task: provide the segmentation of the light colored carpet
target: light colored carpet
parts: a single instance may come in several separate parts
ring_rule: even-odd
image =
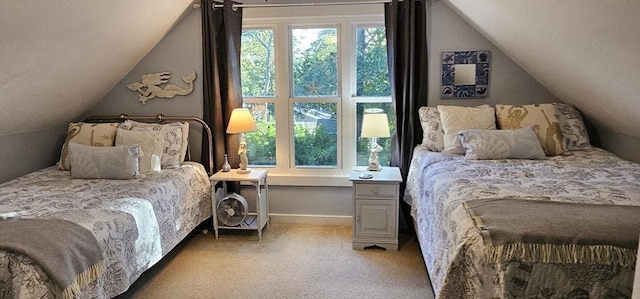
[[[263,233],[263,241],[257,241],[257,233],[248,231],[222,231],[217,241],[211,233],[194,235],[176,248],[158,264],[144,274],[121,298],[338,298],[434,298],[418,243],[401,234],[400,250],[396,252],[373,249],[355,251],[351,249],[351,226],[295,224],[273,224]]]

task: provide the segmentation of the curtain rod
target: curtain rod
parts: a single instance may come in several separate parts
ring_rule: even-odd
[[[366,1],[342,2],[322,2],[318,3],[314,2],[306,3],[279,3],[271,4],[267,3],[261,4],[233,4],[233,7],[246,8],[272,7],[281,7],[304,6],[329,6],[348,5],[371,4],[379,4],[391,2],[390,0],[370,0]],[[217,8],[223,7],[223,4],[216,4],[212,7]]]

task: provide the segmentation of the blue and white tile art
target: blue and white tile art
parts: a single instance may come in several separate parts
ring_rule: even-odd
[[[447,98],[451,99],[460,98],[482,98],[488,96],[490,61],[490,51],[485,50],[479,51],[452,51],[442,52],[441,59],[441,98]],[[456,66],[461,65],[471,65],[475,65],[475,84],[456,84]]]

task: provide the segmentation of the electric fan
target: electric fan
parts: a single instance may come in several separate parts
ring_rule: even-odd
[[[232,193],[227,194],[227,196],[221,199],[217,205],[217,217],[221,223],[227,226],[245,226],[244,220],[247,214],[248,209],[248,205],[246,200],[240,195],[232,192]]]

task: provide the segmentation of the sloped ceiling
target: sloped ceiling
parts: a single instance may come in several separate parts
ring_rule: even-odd
[[[48,1],[2,0],[0,6],[0,136],[39,130],[63,125],[76,119],[93,106],[153,48],[189,8],[192,0],[52,0]],[[589,119],[618,133],[640,138],[640,0],[563,1],[543,0],[440,0],[457,12],[512,59],[564,102],[576,105]],[[263,3],[265,0],[248,0],[244,3]],[[310,0],[301,0],[296,2],[315,2]],[[268,3],[289,1],[272,0]]]
[[[0,8],[0,136],[33,131],[63,125],[74,120],[102,99],[165,35],[191,5],[192,0],[98,0],[90,1],[68,0],[32,1],[24,0],[1,0]]]
[[[640,0],[605,0],[569,1],[535,0],[510,1],[502,0],[441,0],[464,18],[482,34],[548,89],[564,102],[575,105],[590,119],[598,125],[606,127],[613,132],[640,138]]]

